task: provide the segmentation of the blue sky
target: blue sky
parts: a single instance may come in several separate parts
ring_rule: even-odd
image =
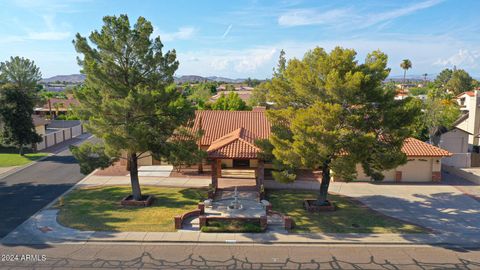
[[[475,77],[480,77],[480,20],[478,16],[480,0],[453,0],[367,1],[348,0],[288,1],[146,1],[40,0],[0,0],[0,62],[12,55],[17,55],[34,59],[45,77],[61,74],[79,73],[74,49],[71,41],[77,32],[85,36],[102,25],[102,16],[128,14],[132,22],[140,15],[151,21],[155,28],[155,34],[160,35],[166,49],[176,49],[180,63],[177,75],[224,76],[234,78],[243,78],[247,77],[262,78],[270,77],[281,49],[285,50],[288,58],[301,57],[308,50],[318,46],[330,50],[337,45],[357,50],[359,62],[372,50],[380,49],[389,55],[389,64],[392,69],[391,75],[403,74],[399,66],[401,59],[410,58],[414,65],[409,74],[434,74],[446,67],[456,66],[466,70]]]

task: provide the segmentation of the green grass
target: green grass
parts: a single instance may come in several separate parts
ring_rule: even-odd
[[[273,204],[273,210],[278,211],[292,217],[295,223],[294,232],[312,232],[335,233],[424,233],[427,231],[418,226],[385,216],[364,206],[360,203],[342,196],[334,195],[329,194],[329,200],[334,202],[337,208],[336,211],[331,212],[311,213],[306,211],[303,206],[303,200],[307,198],[316,199],[316,192],[304,191],[277,190],[268,192],[268,200]]]
[[[63,206],[59,207],[60,209],[58,221],[65,226],[81,230],[108,231],[134,231],[143,232],[166,231],[175,231],[174,226],[174,216],[196,209],[198,202],[206,198],[206,189],[182,188],[154,187],[146,186],[142,187],[142,195],[154,195],[155,201],[152,206],[146,207],[125,207],[120,204],[121,199],[132,192],[129,186],[110,186],[108,187],[102,187],[78,189],[71,192],[63,199]]]
[[[209,221],[207,225],[202,227],[201,230],[203,232],[213,232],[218,233],[216,232],[237,233],[258,233],[263,232],[259,222],[248,221],[228,220],[221,221]]]
[[[27,164],[31,162],[39,159],[48,155],[47,153],[27,153],[23,156],[19,155],[18,150],[14,148],[12,148],[0,147],[0,167],[20,166],[23,165]]]

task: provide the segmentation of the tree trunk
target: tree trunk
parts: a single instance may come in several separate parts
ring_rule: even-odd
[[[408,70],[404,69],[404,75],[403,82],[404,86],[406,82],[406,71]]]
[[[198,165],[198,174],[203,174],[204,170],[203,172],[203,160],[201,160]]]
[[[325,161],[324,162],[322,166],[322,179],[318,196],[316,204],[319,205],[329,205],[329,203],[327,200],[328,190],[331,176],[330,175],[330,167],[329,165],[331,161],[330,159]]]
[[[24,150],[23,152],[24,148],[23,150],[23,145],[22,143],[19,147],[19,154],[22,156],[24,156]]]
[[[132,191],[133,199],[138,201],[142,199],[142,196],[139,182],[138,171],[138,158],[136,154],[137,153],[133,153],[131,154],[130,155],[130,174]]]
[[[49,112],[49,116],[51,120],[53,119],[52,112],[51,101],[50,97],[48,100]]]

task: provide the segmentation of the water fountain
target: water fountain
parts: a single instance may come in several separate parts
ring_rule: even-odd
[[[240,202],[238,198],[238,191],[236,186],[234,190],[234,195],[233,197],[234,199],[227,208],[230,210],[239,210],[243,208],[243,206]]]

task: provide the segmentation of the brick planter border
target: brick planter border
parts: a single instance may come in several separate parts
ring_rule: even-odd
[[[335,211],[335,207],[334,202],[330,202],[329,200],[330,205],[326,205],[322,206],[318,205],[315,205],[315,201],[317,200],[311,199],[305,199],[304,202],[304,206],[307,211],[312,212],[324,212]]]
[[[140,207],[140,206],[144,207],[149,206],[154,202],[154,197],[151,195],[143,195],[143,200],[138,200],[140,201],[134,200],[133,199],[133,195],[128,195],[121,200],[121,205],[126,206],[136,206]]]

